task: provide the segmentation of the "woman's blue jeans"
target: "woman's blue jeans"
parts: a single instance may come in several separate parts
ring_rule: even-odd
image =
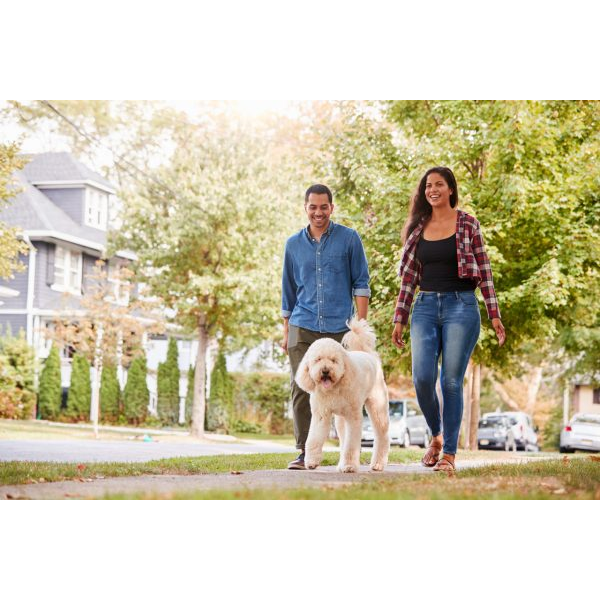
[[[418,402],[433,436],[443,433],[443,449],[445,453],[456,454],[463,409],[463,381],[467,365],[480,333],[480,313],[477,299],[473,291],[463,292],[419,292],[415,300],[412,313],[410,331],[412,354],[412,374]],[[442,409],[436,393],[436,385],[440,354],[441,356],[441,373]]]

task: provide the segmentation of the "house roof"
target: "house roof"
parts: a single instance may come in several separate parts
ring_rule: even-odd
[[[18,227],[28,232],[36,231],[36,237],[54,237],[67,240],[82,246],[102,251],[106,245],[106,232],[79,224],[28,181],[23,171],[14,173],[14,186],[21,191],[8,205],[0,211],[0,220],[12,226]]]
[[[80,183],[85,182],[96,183],[115,192],[116,188],[112,183],[88,167],[68,152],[48,152],[39,154],[23,155],[30,160],[22,170],[30,183],[37,184],[56,182],[76,182]]]

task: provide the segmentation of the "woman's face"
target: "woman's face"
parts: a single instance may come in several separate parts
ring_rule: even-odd
[[[442,175],[434,172],[429,174],[426,181],[425,192],[426,199],[433,208],[441,208],[447,205],[450,205],[450,196],[452,195],[453,191],[448,185]]]

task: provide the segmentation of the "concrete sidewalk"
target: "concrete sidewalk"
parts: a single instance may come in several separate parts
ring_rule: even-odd
[[[103,499],[106,495],[125,494],[153,494],[167,496],[172,493],[214,490],[242,490],[259,488],[266,489],[285,489],[305,487],[342,487],[367,481],[387,480],[409,474],[427,473],[436,476],[447,476],[444,474],[436,473],[417,462],[408,465],[390,464],[383,473],[374,473],[369,471],[367,466],[361,467],[361,472],[354,474],[341,474],[332,466],[321,467],[313,471],[291,471],[286,469],[276,470],[249,471],[238,474],[228,473],[177,476],[169,475],[127,477],[87,480],[0,486],[0,499]],[[516,457],[502,461],[481,459],[475,460],[457,460],[456,466],[458,470],[492,464],[517,464],[538,460],[548,460],[548,457]]]

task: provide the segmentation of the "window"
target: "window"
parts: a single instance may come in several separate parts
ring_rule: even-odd
[[[127,306],[129,302],[129,293],[130,283],[123,278],[123,273],[121,270],[121,265],[117,263],[109,263],[108,268],[108,280],[110,292],[110,296],[116,303]]]
[[[87,188],[86,193],[85,220],[85,224],[98,229],[106,230],[107,226],[108,206],[108,194],[92,188]]]
[[[52,289],[60,291],[68,291],[79,294],[81,293],[82,270],[82,253],[72,251],[57,245],[55,249],[54,272],[54,282]]]
[[[600,388],[596,388],[594,389],[593,390],[593,404],[600,404]]]

